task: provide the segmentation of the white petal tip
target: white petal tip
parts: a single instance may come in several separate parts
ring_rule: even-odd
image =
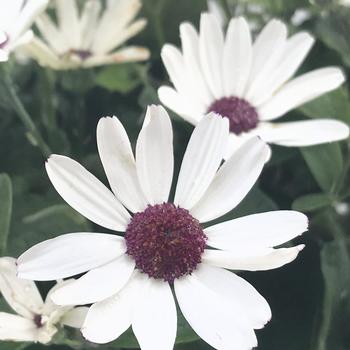
[[[298,251],[299,252],[300,252],[305,248],[305,244],[301,244],[297,246],[296,247]]]

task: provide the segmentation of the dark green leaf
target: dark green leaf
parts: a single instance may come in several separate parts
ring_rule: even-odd
[[[317,342],[317,350],[327,350],[331,349],[342,350],[348,350],[350,346],[350,340],[344,335],[348,334],[348,325],[350,321],[350,259],[345,245],[345,241],[337,240],[336,241],[326,244],[321,251],[321,268],[324,279],[325,287],[325,291],[322,312],[322,320]]]
[[[47,239],[52,238],[60,234],[72,232],[87,231],[91,230],[90,226],[86,219],[67,205],[53,205],[35,212],[30,215],[19,217],[14,224],[14,230],[13,239],[10,240],[11,255],[17,256],[21,253],[35,244]],[[37,197],[27,197],[28,202],[27,205],[36,205]],[[16,234],[22,238],[20,239],[15,239]]]
[[[303,196],[298,198],[293,202],[292,207],[295,211],[296,210],[304,212],[312,211],[326,207],[331,205],[333,200],[332,197],[322,193],[318,193],[316,194],[311,194]]]
[[[343,86],[329,93],[325,94],[318,98],[304,105],[299,108],[301,112],[311,118],[332,118],[340,120],[350,124],[350,107],[349,96],[347,91]]]
[[[113,65],[102,69],[96,77],[96,84],[108,90],[113,92],[113,91],[125,94],[131,91],[137,87],[141,82],[138,70],[141,66],[134,64],[127,63],[129,64],[123,64]]]
[[[330,144],[325,144],[316,146],[308,147],[301,148],[301,152],[313,176],[321,189],[327,193],[331,191],[342,171],[343,165],[343,159],[339,143],[332,143]]]
[[[0,255],[4,255],[7,249],[7,242],[9,233],[11,216],[12,212],[12,186],[11,181],[8,175],[4,174],[0,174],[0,199],[1,203],[0,208]]]
[[[349,39],[350,25],[350,9],[346,7],[341,7],[341,11],[339,7],[321,16],[320,16],[316,27],[316,31],[321,40],[329,47],[337,51],[341,56],[343,60],[346,65],[350,66],[350,43]]]

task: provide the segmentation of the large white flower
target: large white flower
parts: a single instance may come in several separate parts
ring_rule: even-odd
[[[245,19],[241,17],[231,19],[225,36],[215,15],[203,13],[200,22],[200,33],[189,23],[180,24],[182,52],[172,45],[167,44],[163,47],[161,55],[174,87],[162,86],[158,92],[161,102],[195,126],[207,112],[214,111],[229,119],[231,134],[230,141],[233,149],[248,137],[258,135],[267,142],[287,146],[306,146],[344,139],[349,136],[349,129],[347,125],[337,120],[327,119],[277,123],[270,123],[289,111],[340,86],[344,80],[344,76],[339,68],[333,67],[320,68],[291,79],[311,48],[314,41],[313,37],[304,31],[287,38],[287,27],[279,20],[271,20],[263,29],[253,43],[248,25]]]
[[[0,290],[2,295],[9,305],[18,315],[8,313],[4,312],[0,312],[0,340],[21,341],[28,341],[44,343],[50,342],[52,338],[57,331],[57,326],[62,325],[66,325],[80,329],[86,315],[87,309],[86,307],[73,308],[72,306],[58,306],[53,303],[50,298],[52,294],[59,288],[72,282],[71,281],[61,282],[55,285],[49,292],[44,302],[34,282],[18,278],[16,274],[16,259],[8,257],[0,258]]]
[[[171,285],[183,315],[197,334],[216,349],[251,349],[257,345],[254,329],[262,328],[272,315],[268,303],[252,286],[239,276],[224,269],[241,270],[265,270],[279,267],[294,260],[303,246],[273,249],[299,235],[307,229],[307,219],[303,214],[293,211],[279,211],[256,214],[202,228],[201,224],[216,219],[234,208],[245,196],[258,178],[267,156],[268,146],[258,138],[250,139],[236,151],[230,159],[221,165],[229,134],[228,120],[212,113],[205,117],[194,130],[183,159],[178,179],[173,203],[168,201],[173,175],[173,139],[171,122],[163,107],[151,106],[147,112],[143,126],[137,140],[135,160],[126,131],[117,118],[101,118],[97,128],[98,151],[113,193],[83,167],[70,158],[53,154],[46,163],[49,178],[58,192],[72,207],[97,224],[112,230],[125,232],[125,236],[99,233],[70,233],[38,244],[27,251],[18,260],[18,272],[21,277],[37,280],[48,280],[66,277],[89,271],[74,282],[56,291],[51,297],[58,305],[92,304],[82,329],[83,335],[92,342],[105,343],[117,338],[131,326],[142,349],[171,350],[175,341],[177,326],[176,307]]]
[[[2,0],[2,4],[0,14],[0,62],[7,61],[11,51],[17,47],[31,40],[34,34],[29,30],[36,16],[45,9],[49,0]]]
[[[133,22],[141,6],[140,0],[107,0],[105,10],[101,0],[87,0],[80,14],[76,0],[55,0],[57,24],[52,21],[48,14],[44,13],[37,19],[36,23],[43,38],[36,37],[26,47],[27,53],[38,61],[41,65],[50,67],[54,69],[70,69],[133,61],[145,60],[149,58],[149,52],[146,48],[135,46],[119,47],[126,41],[142,30],[146,24],[146,19],[139,19]]]

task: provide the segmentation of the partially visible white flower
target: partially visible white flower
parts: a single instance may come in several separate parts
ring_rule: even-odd
[[[2,0],[2,4],[0,12],[0,62],[7,61],[10,53],[12,51],[17,47],[30,41],[33,35],[33,33],[29,30],[36,16],[47,7],[48,0]]]
[[[83,307],[75,308],[68,306],[63,307],[53,304],[50,297],[53,292],[58,288],[70,283],[70,281],[61,282],[55,285],[49,292],[44,302],[34,282],[18,278],[16,274],[16,263],[14,258],[4,257],[0,259],[0,290],[3,297],[9,305],[17,314],[13,314],[0,312],[0,340],[17,341],[24,341],[39,342],[44,344],[50,342],[52,338],[57,331],[59,325],[67,325],[73,327],[79,328],[83,322],[86,315],[87,308]]]
[[[88,272],[67,286],[62,286],[51,297],[59,305],[91,305],[82,329],[85,338],[96,343],[107,343],[117,338],[131,326],[142,350],[173,350],[177,330],[177,315],[175,297],[184,316],[195,332],[215,349],[249,350],[258,345],[254,329],[261,329],[271,319],[271,310],[266,300],[244,279],[227,270],[266,270],[280,267],[294,260],[304,246],[300,245],[287,248],[275,248],[307,231],[308,219],[302,213],[284,210],[255,214],[204,227],[200,224],[217,219],[238,205],[255,183],[264,165],[268,151],[266,144],[257,137],[250,139],[235,152],[231,158],[222,164],[229,132],[228,120],[212,113],[203,118],[193,131],[183,158],[173,201],[169,201],[174,167],[172,126],[169,116],[162,107],[150,106],[137,140],[135,157],[125,129],[117,118],[101,118],[97,128],[97,142],[100,157],[113,192],[77,162],[67,157],[52,154],[46,165],[49,178],[58,192],[72,207],[97,224],[114,231],[125,232],[124,237],[114,234],[92,233],[70,233],[39,243],[21,255],[17,261],[19,275],[26,278],[41,280],[57,279]]]
[[[219,22],[221,27],[224,27],[227,21],[227,17],[222,7],[218,2],[218,0],[207,0],[207,2],[208,12],[215,16],[218,21]]]
[[[350,7],[350,0],[339,0],[339,4],[347,7]]]
[[[312,16],[312,14],[310,10],[305,8],[298,8],[300,9],[296,9],[292,17],[291,18],[291,22],[294,26],[298,26],[302,25],[305,21],[309,20]]]
[[[196,124],[211,110],[229,119],[231,135],[231,150],[236,148],[241,142],[254,135],[258,135],[267,142],[287,146],[306,146],[346,139],[349,134],[349,127],[341,121],[330,119],[308,120],[293,122],[271,123],[276,119],[281,117],[291,110],[326,93],[339,87],[345,79],[341,69],[334,67],[321,68],[301,75],[296,78],[292,78],[313,45],[314,38],[306,32],[300,32],[287,38],[287,26],[278,20],[271,20],[262,30],[253,43],[248,23],[241,17],[231,19],[225,38],[219,23],[212,14],[204,13],[201,17],[199,35],[191,23],[181,23],[180,28],[182,47],[182,52],[173,45],[165,44],[161,53],[163,61],[174,87],[162,86],[158,91],[161,102],[192,124]]]
[[[338,214],[342,216],[348,215],[350,211],[350,207],[348,203],[344,202],[339,202],[334,205],[334,208],[337,213]]]
[[[145,60],[149,58],[149,50],[143,47],[129,46],[118,48],[126,41],[142,30],[146,24],[146,19],[139,19],[133,22],[141,6],[140,0],[107,0],[106,8],[102,11],[102,0],[87,0],[80,14],[75,0],[54,0],[57,19],[56,25],[46,12],[37,19],[36,23],[43,39],[36,37],[26,46],[27,53],[44,66],[48,66],[54,69],[70,69],[133,61]]]

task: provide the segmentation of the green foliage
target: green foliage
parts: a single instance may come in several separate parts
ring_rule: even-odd
[[[322,193],[318,193],[316,194],[311,194],[303,196],[298,198],[293,202],[292,207],[295,211],[296,210],[304,212],[309,212],[324,208],[325,207],[330,206],[333,202],[333,200],[331,196]]]
[[[334,143],[330,144],[327,144],[310,147],[301,148],[301,152],[311,172],[321,189],[326,192],[331,192],[335,185],[337,180],[342,172],[343,164],[343,159],[340,146],[338,143]]]
[[[110,91],[118,92],[123,94],[127,94],[141,84],[140,76],[144,68],[140,65],[128,63],[123,64],[108,66],[102,69],[99,73],[96,78],[96,84]]]
[[[0,255],[6,254],[7,246],[7,242],[9,233],[10,225],[12,210],[12,186],[10,178],[5,174],[0,174],[0,203],[1,201],[0,210]]]

